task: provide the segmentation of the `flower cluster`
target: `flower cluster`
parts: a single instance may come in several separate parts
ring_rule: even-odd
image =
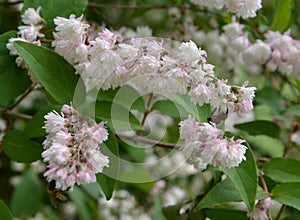
[[[103,168],[109,164],[109,160],[107,156],[103,155],[100,151],[99,145],[108,138],[108,133],[104,126],[103,122],[98,124],[93,120],[87,117],[80,115],[72,106],[64,105],[61,110],[61,115],[54,111],[47,114],[44,128],[48,134],[47,137],[43,143],[45,149],[42,154],[43,161],[47,163],[48,170],[43,174],[49,182],[54,181],[57,189],[64,190],[72,189],[75,183],[80,184],[91,183],[96,181],[96,173],[102,172]]]
[[[260,9],[262,6],[261,0],[192,0],[193,3],[197,5],[202,6],[212,7],[220,9],[225,8],[230,12],[232,13],[236,13],[237,16],[240,16],[244,18],[255,17],[256,15],[256,11]]]
[[[299,66],[300,41],[293,39],[290,35],[290,30],[282,34],[277,31],[269,31],[264,35],[265,39],[264,41],[259,39],[252,43],[249,41],[247,34],[243,31],[244,26],[234,21],[233,23],[228,24],[223,27],[224,33],[220,33],[217,31],[206,33],[200,31],[194,34],[194,40],[201,45],[205,45],[208,52],[215,61],[221,66],[223,71],[227,71],[234,70],[234,67],[241,64],[245,65],[249,73],[260,73],[263,69],[263,64],[271,71],[277,70],[283,74],[300,80],[300,64]]]
[[[231,168],[237,166],[244,160],[246,160],[245,154],[247,147],[241,144],[245,141],[240,139],[236,140],[235,141],[233,137],[229,139],[225,136],[224,132],[216,128],[215,124],[211,123],[201,123],[197,122],[191,115],[185,120],[180,122],[180,138],[185,141],[181,149],[187,157],[187,162],[193,165],[195,169],[203,170],[209,165]]]
[[[104,89],[129,84],[140,90],[161,94],[166,96],[176,93],[186,94],[188,91],[192,101],[196,104],[202,105],[205,103],[210,103],[218,113],[235,112],[246,113],[252,110],[252,102],[255,88],[235,87],[231,87],[227,85],[227,81],[220,80],[215,76],[212,65],[206,62],[206,52],[197,47],[195,43],[191,41],[182,43],[169,42],[161,39],[133,38],[128,42],[122,41],[122,36],[106,29],[99,33],[95,39],[86,39],[86,35],[88,26],[81,21],[81,17],[76,19],[72,14],[69,19],[58,18],[54,21],[57,25],[53,43],[56,52],[65,57],[71,64],[75,65],[78,74],[82,76],[88,90],[95,88],[98,89]],[[243,42],[244,38],[237,41],[237,48]],[[233,27],[228,31],[229,33],[234,29],[239,27]],[[175,43],[175,47],[171,46]]]
[[[243,55],[246,49],[250,46],[250,42],[246,33],[243,31],[244,25],[237,23],[233,18],[233,22],[223,26],[224,33],[220,33],[216,30],[211,32],[205,33],[202,31],[195,32],[193,38],[199,45],[204,45],[209,55],[214,61],[217,65],[221,67],[220,71],[229,73],[228,72],[234,69],[237,64],[245,63],[243,61]]]
[[[53,33],[55,40],[52,45],[57,53],[63,56],[66,60],[72,64],[87,62],[87,51],[88,47],[85,43],[87,39],[87,32],[89,25],[82,22],[83,16],[75,19],[75,15],[71,15],[69,19],[64,18],[62,17],[58,17],[53,20],[56,25],[55,32]]]
[[[16,58],[16,62],[19,67],[26,68],[26,65],[24,61],[19,55],[13,44],[13,42],[18,41],[23,41],[32,43],[40,46],[41,44],[40,40],[37,38],[43,38],[44,34],[40,33],[43,27],[44,22],[45,23],[43,18],[41,18],[40,13],[41,7],[38,7],[37,10],[36,10],[32,8],[28,8],[21,17],[22,17],[22,22],[24,25],[18,27],[19,30],[17,38],[10,38],[7,47],[9,50],[11,55],[15,56],[19,56]]]

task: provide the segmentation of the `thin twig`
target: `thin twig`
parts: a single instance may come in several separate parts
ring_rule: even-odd
[[[51,44],[53,41],[54,40],[48,39],[40,39],[40,42],[45,43]]]
[[[117,137],[117,138],[121,139],[125,139],[131,141],[135,143],[141,142],[147,144],[148,144],[159,147],[173,149],[179,149],[180,147],[175,144],[163,142],[159,142],[155,140],[149,139],[144,137],[138,136],[137,135],[133,136],[122,135],[118,134]]]
[[[175,8],[185,9],[189,9],[189,6],[187,5],[125,5],[107,4],[98,4],[93,2],[89,2],[91,3],[88,3],[88,7],[95,8],[106,9],[110,8],[109,9],[115,8],[116,9],[135,10],[142,9],[146,10],[146,9],[150,10],[151,9],[167,9],[177,7]]]
[[[38,83],[33,83],[29,89],[27,89],[27,90],[15,103],[5,109],[8,110],[12,110],[17,106],[19,105],[21,101],[27,97],[32,91],[36,89],[36,85],[37,87]]]
[[[281,214],[282,214],[285,207],[285,206],[283,203],[282,205],[275,219],[275,220],[279,220],[281,216]]]
[[[260,170],[260,175],[259,175],[263,188],[264,192],[268,194],[269,196],[270,194],[267,187],[266,183],[263,176],[263,172],[261,171]],[[267,212],[268,220],[272,220],[271,213],[270,214],[270,209],[268,209]]]
[[[150,108],[153,96],[153,93],[150,93],[146,107],[146,110],[143,116],[141,124],[143,128],[144,126],[144,124],[146,119],[148,115],[151,111]],[[142,129],[136,132],[138,133],[135,134],[139,135],[142,131]]]
[[[256,161],[261,162],[267,162],[271,159],[270,158],[264,157],[263,157],[256,158]]]
[[[31,119],[32,117],[32,116],[24,114],[13,112],[6,109],[0,109],[0,114],[4,115],[5,117],[17,119],[22,119],[27,121]]]

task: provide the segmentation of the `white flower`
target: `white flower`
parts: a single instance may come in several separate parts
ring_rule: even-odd
[[[214,124],[196,122],[196,121],[193,117],[189,116],[189,118],[181,122],[180,123],[180,138],[184,139],[185,143],[183,145],[180,149],[184,154],[186,158],[188,163],[193,165],[195,169],[204,170],[209,164],[211,165],[230,168],[238,166],[242,161],[246,159],[245,155],[247,147],[241,144],[246,141],[240,139],[236,140],[233,138],[228,139],[225,135],[223,131],[219,130]]]
[[[251,45],[243,54],[244,61],[247,63],[254,63],[263,64],[267,62],[270,59],[271,55],[271,47],[267,44],[260,40],[258,40],[255,44]]]
[[[292,134],[290,140],[291,138],[291,141],[299,145],[300,145],[300,131],[297,131]]]
[[[198,85],[198,86],[192,89],[189,93],[190,97],[191,95],[191,100],[195,103],[199,104],[201,106],[205,103],[209,103],[210,99],[210,95],[209,90],[206,86],[202,85]]]
[[[237,16],[240,16],[244,18],[255,17],[256,15],[256,11],[258,10],[262,7],[261,0],[226,0],[225,3],[228,10],[229,11],[237,14]]]
[[[43,174],[49,182],[54,181],[57,189],[66,190],[72,189],[75,183],[80,184],[91,183],[96,181],[96,173],[102,172],[104,167],[108,166],[109,162],[109,158],[100,152],[100,144],[108,138],[108,132],[104,127],[104,123],[97,124],[91,119],[80,115],[72,106],[64,105],[61,110],[63,115],[60,115],[55,111],[48,113],[45,117],[46,120],[44,129],[45,128],[48,134],[46,139],[43,143],[45,149],[42,153],[43,161],[47,163],[48,170]]]
[[[44,22],[44,20],[40,15],[41,7],[38,7],[36,11],[34,8],[30,8],[26,9],[26,11],[21,15],[22,21],[24,24],[29,25],[36,25],[41,22]]]
[[[53,20],[56,25],[55,30],[57,32],[53,32],[54,40],[52,43],[52,45],[57,53],[64,57],[66,60],[72,64],[82,63],[87,62],[88,52],[89,46],[86,45],[87,33],[89,25],[81,21],[83,16],[75,19],[75,15],[71,14],[69,18],[58,17]]]
[[[179,51],[178,57],[179,57],[185,62],[194,64],[198,62],[206,57],[206,52],[200,49],[198,49],[197,45],[192,41],[188,42],[181,43],[181,44],[179,47]]]

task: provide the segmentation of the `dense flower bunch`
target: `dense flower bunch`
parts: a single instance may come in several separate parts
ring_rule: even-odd
[[[260,9],[262,7],[261,0],[192,0],[193,3],[198,5],[201,6],[214,7],[219,9],[226,8],[229,12],[236,13],[238,17],[239,16],[243,17],[244,18],[255,17],[256,15],[256,11]]]
[[[209,102],[218,113],[237,112],[241,114],[250,112],[253,108],[252,103],[255,87],[245,88],[246,84],[241,87],[230,87],[225,80],[221,80],[217,79],[214,73],[212,65],[206,62],[206,52],[197,47],[193,41],[180,43],[176,49],[166,49],[170,43],[159,40],[140,38],[132,38],[128,43],[123,41],[121,35],[114,33],[107,29],[103,30],[96,39],[86,39],[88,29],[86,24],[81,22],[82,18],[75,18],[72,14],[69,19],[57,18],[55,22],[57,26],[54,35],[55,39],[52,45],[58,53],[66,58],[71,64],[75,65],[77,71],[82,77],[89,91],[92,88],[103,89],[129,84],[141,90],[149,92],[165,94],[167,96],[174,93],[179,93],[186,94],[188,91],[192,101],[196,104],[202,105]]]
[[[300,41],[293,39],[290,35],[290,30],[282,34],[277,31],[268,31],[265,35],[264,33],[265,40],[258,39],[253,43],[251,43],[244,29],[244,25],[238,23],[233,20],[233,23],[223,26],[224,33],[220,33],[217,31],[206,33],[200,31],[194,34],[195,41],[201,45],[205,45],[209,55],[221,66],[222,70],[227,71],[233,70],[235,66],[242,64],[246,67],[249,73],[257,74],[263,71],[263,65],[266,65],[267,69],[273,72],[273,71],[277,70],[283,74],[300,80],[299,52],[300,54]]]
[[[193,117],[189,116],[186,120],[180,122],[180,138],[185,141],[181,149],[187,157],[187,161],[195,167],[195,169],[203,170],[209,165],[217,166],[222,167],[233,167],[237,166],[244,160],[246,160],[245,154],[247,147],[241,144],[245,141],[240,139],[236,140],[232,137],[231,139],[227,138],[222,130],[216,128],[215,124],[211,123],[201,123],[197,122]]]
[[[10,55],[19,56],[16,58],[16,62],[19,67],[25,68],[26,66],[25,62],[23,60],[19,55],[16,49],[14,48],[13,43],[15,41],[23,41],[32,43],[40,46],[41,44],[39,38],[43,38],[45,35],[39,32],[43,29],[44,20],[42,17],[41,19],[40,13],[41,7],[38,7],[37,10],[36,10],[32,8],[27,9],[21,17],[22,17],[22,21],[24,25],[18,27],[19,30],[17,38],[12,38],[10,39],[8,45],[7,43],[7,47],[10,51]]]
[[[104,126],[103,122],[98,124],[90,118],[80,115],[72,106],[64,105],[61,110],[61,115],[54,111],[47,114],[44,128],[48,134],[47,137],[43,143],[45,151],[42,153],[43,161],[47,163],[47,170],[44,174],[48,181],[55,181],[57,189],[64,190],[72,189],[75,183],[80,184],[92,183],[96,181],[96,173],[102,172],[103,168],[109,164],[109,160],[107,156],[103,155],[100,151],[99,145],[104,141],[108,139],[108,133]]]

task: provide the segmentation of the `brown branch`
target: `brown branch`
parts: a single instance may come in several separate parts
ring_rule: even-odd
[[[267,162],[271,159],[270,158],[264,157],[263,157],[256,158],[256,161],[261,162]]]
[[[266,183],[263,176],[263,172],[261,170],[259,175],[263,188],[264,192],[268,194],[269,196],[270,194],[267,187]],[[268,220],[272,220],[271,213],[270,214],[270,209],[268,209],[267,212]]]
[[[24,114],[13,112],[9,110],[5,109],[0,109],[0,114],[1,114],[7,118],[11,120],[11,118],[18,119],[20,119],[28,121],[32,118],[32,116]]]
[[[285,207],[285,206],[283,203],[275,219],[276,220],[280,220],[281,214],[282,214]]]
[[[48,39],[40,39],[40,42],[45,43],[51,44],[53,41],[54,40]]]
[[[159,147],[173,149],[178,149],[181,147],[175,144],[163,142],[159,142],[155,140],[149,139],[144,137],[138,136],[137,135],[133,136],[122,135],[118,134],[119,135],[116,135],[118,139],[125,139],[130,141],[134,143],[142,142],[143,143],[148,144]]]
[[[105,9],[109,9],[113,8],[118,9],[132,10],[145,9],[151,10],[152,9],[167,9],[175,7],[181,9],[189,9],[189,6],[187,5],[124,5],[106,4],[98,4],[93,2],[89,2],[91,3],[88,3],[88,7],[95,8]]]
[[[146,110],[143,116],[141,124],[143,128],[144,126],[144,125],[146,118],[151,111],[150,108],[153,96],[153,93],[150,93],[146,107]],[[138,133],[135,134],[139,135],[142,131],[142,129],[136,132]]]
[[[5,109],[8,110],[12,110],[17,106],[19,105],[21,101],[27,97],[32,91],[36,89],[36,85],[37,87],[38,83],[33,83],[29,89],[27,89],[27,90],[15,103]]]

